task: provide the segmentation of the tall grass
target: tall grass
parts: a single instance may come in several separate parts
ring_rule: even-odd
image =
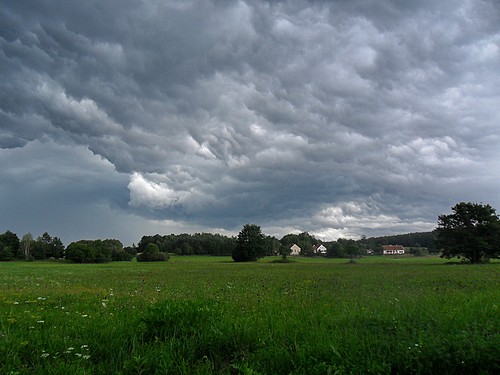
[[[286,264],[272,263],[270,259],[250,264],[237,264],[224,257],[175,257],[167,264],[116,263],[100,265],[79,265],[45,262],[17,262],[0,264],[0,373],[83,373],[102,374],[125,373],[192,373],[298,374],[387,373],[442,374],[499,373],[500,321],[498,307],[500,300],[500,264],[480,265],[448,265],[438,258],[406,259],[370,258],[349,265],[343,260],[308,259]]]

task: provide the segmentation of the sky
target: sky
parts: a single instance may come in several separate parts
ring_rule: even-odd
[[[461,201],[487,203],[500,210],[500,2],[493,0],[356,0],[350,1],[94,0],[28,1],[0,0],[0,232],[31,233],[35,238],[45,232],[61,238],[65,244],[82,239],[117,238],[127,245],[138,242],[143,235],[207,232],[236,235],[245,223],[259,224],[265,234],[277,236],[307,231],[323,241],[427,231],[436,227],[438,215],[451,213],[451,207]]]

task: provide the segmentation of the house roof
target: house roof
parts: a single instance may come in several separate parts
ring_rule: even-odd
[[[404,247],[401,245],[386,245],[382,246],[383,250],[404,250]]]

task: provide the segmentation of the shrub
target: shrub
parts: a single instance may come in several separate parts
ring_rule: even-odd
[[[89,245],[84,243],[79,242],[75,242],[68,245],[65,252],[65,258],[70,261],[76,263],[89,263],[94,262],[95,258],[95,249]]]
[[[156,244],[150,243],[146,246],[146,247],[145,251],[137,256],[137,261],[141,262],[162,261],[166,261],[169,259],[169,255],[167,253],[161,252],[160,252],[158,247]]]
[[[122,250],[113,250],[111,255],[112,261],[130,261],[133,259],[134,255],[126,251]]]
[[[103,263],[108,262],[112,260],[111,255],[111,249],[103,243],[103,241],[98,240],[94,241],[88,240],[82,240],[80,241],[71,243],[66,249],[65,254],[65,258],[70,261],[77,263]]]

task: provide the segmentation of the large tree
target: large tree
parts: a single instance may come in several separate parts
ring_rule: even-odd
[[[0,235],[0,252],[3,254],[0,256],[0,260],[12,260],[18,256],[18,252],[20,240],[16,234],[8,230],[4,233]]]
[[[438,218],[438,226],[436,230],[437,237],[436,244],[442,251],[441,257],[449,258],[457,256],[462,257],[473,263],[483,262],[500,255],[500,220],[494,208],[487,204],[468,203],[462,202],[455,205],[452,209],[453,213],[449,215],[440,215]]]
[[[265,256],[266,252],[265,243],[265,237],[262,232],[260,226],[253,224],[246,224],[238,234],[236,246],[231,254],[234,261],[239,262],[255,261]]]

